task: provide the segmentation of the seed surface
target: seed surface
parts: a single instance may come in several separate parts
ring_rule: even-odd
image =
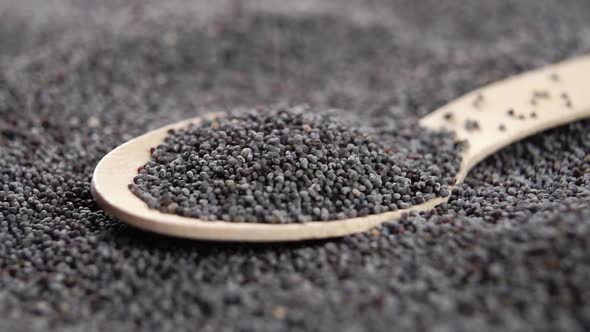
[[[132,228],[102,211],[90,196],[90,178],[98,161],[116,146],[149,130],[214,110],[270,105],[280,100],[312,103],[320,109],[338,108],[343,116],[352,112],[370,126],[394,122],[403,129],[436,108],[476,88],[526,70],[590,52],[590,1],[582,0],[439,1],[435,0],[307,1],[100,1],[9,1],[0,13],[0,331],[206,331],[479,331],[587,331],[590,324],[589,261],[590,215],[590,121],[582,121],[531,137],[490,156],[470,172],[465,182],[451,192],[450,202],[428,213],[411,215],[368,232],[336,239],[298,243],[253,244],[188,241],[155,235]],[[514,128],[506,110],[498,110],[508,133]],[[561,74],[559,81],[545,81],[558,91],[568,78]],[[554,112],[568,112],[557,92]],[[514,112],[528,115],[533,108],[522,104]],[[484,104],[474,114],[493,111]],[[243,3],[245,8],[224,6],[229,3]]]

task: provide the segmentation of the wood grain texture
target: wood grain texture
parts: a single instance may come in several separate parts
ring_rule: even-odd
[[[538,132],[590,116],[590,55],[539,69],[492,84],[465,95],[431,113],[421,120],[421,125],[431,129],[448,129],[454,131],[459,139],[467,141],[469,146],[463,153],[463,160],[457,179],[459,184],[472,167],[487,156],[507,145]],[[112,215],[134,226],[154,232],[185,238],[224,241],[250,241],[254,242],[291,241],[336,237],[368,230],[382,223],[394,221],[406,212],[430,210],[449,198],[439,198],[402,210],[342,220],[288,224],[238,223],[218,221],[207,221],[165,213],[150,208],[127,188],[137,174],[137,169],[150,160],[150,149],[162,143],[169,130],[186,127],[191,123],[199,124],[200,118],[195,118],[170,125],[150,132],[127,142],[113,150],[100,161],[94,172],[91,186],[93,195],[98,204]],[[205,117],[224,116],[221,114],[210,114]]]

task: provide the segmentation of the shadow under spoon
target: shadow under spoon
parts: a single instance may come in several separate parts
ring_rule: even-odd
[[[590,117],[590,55],[578,58],[528,72],[485,86],[455,100],[429,114],[420,120],[421,127],[436,130],[445,129],[453,131],[458,139],[467,141],[467,148],[462,151],[462,161],[457,177],[457,183],[461,183],[470,170],[481,160],[500,149],[533,134],[578,120]],[[98,204],[109,213],[125,222],[145,230],[178,237],[207,240],[260,242],[291,241],[337,237],[368,230],[382,223],[396,221],[402,214],[412,211],[427,211],[449,199],[439,197],[406,209],[340,220],[285,224],[243,223],[216,221],[204,221],[199,219],[164,213],[150,208],[129,190],[128,186],[137,174],[137,169],[151,160],[150,148],[162,144],[170,129],[182,129],[191,124],[198,124],[203,118],[214,118],[222,115],[210,114],[202,117],[186,120],[160,128],[133,139],[114,149],[99,162],[94,172],[91,186],[93,195]]]

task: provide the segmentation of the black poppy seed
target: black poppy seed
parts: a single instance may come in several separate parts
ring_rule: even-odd
[[[478,93],[475,98],[472,104],[475,108],[479,109],[484,101],[484,97],[482,93]]]
[[[533,99],[547,99],[551,96],[550,95],[548,91],[541,90],[537,90],[533,92]]]
[[[506,126],[504,124],[500,124],[498,128],[500,131],[504,131],[506,130]]]
[[[480,130],[480,126],[478,121],[477,120],[467,119],[464,126],[467,131],[475,131]]]
[[[508,115],[510,116],[514,116],[515,114],[515,113],[514,109],[509,109],[507,112]]]

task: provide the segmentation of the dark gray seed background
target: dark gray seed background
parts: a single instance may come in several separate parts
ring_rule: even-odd
[[[377,122],[385,118],[409,122],[480,85],[526,70],[590,51],[590,1],[555,0],[441,1],[436,0],[316,1],[203,1],[65,1],[3,0],[0,7],[0,331],[146,331],[407,330],[430,331],[582,331],[590,329],[590,133],[590,121],[583,121],[533,137],[495,154],[473,170],[448,204],[430,213],[413,216],[369,232],[334,240],[287,244],[210,243],[172,239],[136,230],[103,213],[93,202],[89,189],[90,174],[100,157],[119,144],[150,129],[203,112],[279,102],[301,102],[363,114]]]

